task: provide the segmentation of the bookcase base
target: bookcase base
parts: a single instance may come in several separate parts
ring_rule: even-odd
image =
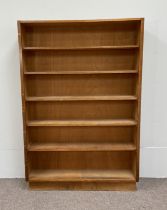
[[[32,190],[87,190],[85,191],[90,190],[99,191],[97,190],[106,191],[135,191],[136,189],[136,182],[127,182],[120,181],[122,182],[29,182],[29,188]]]

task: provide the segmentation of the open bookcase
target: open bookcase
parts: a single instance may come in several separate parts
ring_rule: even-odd
[[[139,147],[140,125],[141,84],[142,72],[142,62],[144,18],[138,18],[136,19],[98,20],[58,21],[18,21],[18,27],[20,55],[22,94],[22,105],[24,129],[25,163],[26,180],[27,180],[31,189],[69,189],[92,190],[136,190],[136,183],[139,179]]]

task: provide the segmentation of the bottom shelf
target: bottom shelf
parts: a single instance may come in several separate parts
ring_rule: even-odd
[[[29,177],[29,181],[32,182],[70,182],[93,181],[135,181],[135,178],[132,171],[130,170],[32,170],[30,173]]]
[[[136,183],[135,178],[132,172],[133,171],[127,170],[34,170],[30,172],[29,181],[29,188],[33,190],[98,190],[121,191],[135,191],[136,189]]]

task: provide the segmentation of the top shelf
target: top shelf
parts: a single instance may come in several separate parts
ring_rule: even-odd
[[[51,24],[66,23],[64,24],[69,23],[67,24],[72,23],[101,23],[110,22],[108,23],[113,22],[127,22],[140,21],[145,19],[142,17],[140,18],[127,18],[111,19],[98,19],[82,20],[18,20],[18,23],[25,24],[30,24],[34,25],[39,24]]]
[[[125,45],[121,46],[100,46],[84,47],[23,47],[23,50],[33,51],[36,50],[98,50],[113,49],[134,49],[139,48],[139,45]]]
[[[91,50],[124,49],[134,49],[139,48],[140,41],[139,40],[140,35],[139,33],[142,19],[130,19],[126,20],[121,20],[117,21],[113,20],[77,21],[51,21],[47,22],[43,21],[25,22],[18,22],[19,30],[19,35],[21,35],[22,45],[22,50]]]

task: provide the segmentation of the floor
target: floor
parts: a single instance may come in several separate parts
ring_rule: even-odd
[[[0,179],[0,210],[144,210],[142,209],[151,210],[167,210],[167,179],[141,179],[138,185],[138,190],[135,192],[122,192],[100,191],[32,191],[28,190],[27,185],[23,179]]]

